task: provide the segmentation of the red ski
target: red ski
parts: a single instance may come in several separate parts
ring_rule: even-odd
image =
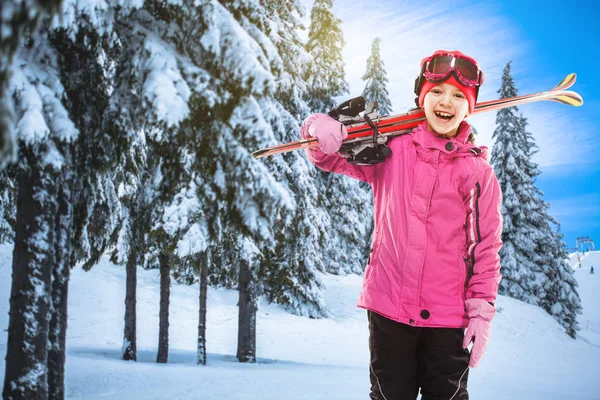
[[[342,145],[342,151],[358,146],[363,146],[367,143],[385,143],[389,138],[406,133],[426,119],[424,113],[421,109],[415,109],[406,113],[380,118],[373,128],[365,119],[353,121],[347,128],[349,135]],[[576,82],[576,74],[571,73],[552,89],[545,92],[482,102],[475,105],[474,114],[545,100],[552,101],[574,106],[580,106],[584,103],[580,95],[575,92],[566,90]],[[318,146],[316,138],[312,138],[269,147],[255,151],[251,156],[258,158]]]

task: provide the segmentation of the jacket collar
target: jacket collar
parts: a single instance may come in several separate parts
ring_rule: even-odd
[[[427,124],[425,120],[412,131],[413,142],[424,149],[436,149],[446,154],[450,154],[456,156],[463,156],[469,154],[487,156],[487,148],[484,146],[480,147],[466,142],[471,132],[471,127],[466,121],[462,121],[458,129],[457,135],[452,138],[440,137],[437,133],[427,130]]]

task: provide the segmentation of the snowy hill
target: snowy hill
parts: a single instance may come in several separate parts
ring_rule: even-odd
[[[583,340],[588,340],[596,345],[600,345],[600,277],[598,269],[600,266],[600,251],[586,253],[586,254],[580,257],[581,263],[578,267],[576,256],[571,264],[575,270],[575,275],[579,284],[579,292],[583,306],[583,312],[578,319],[581,330],[578,336]],[[595,272],[592,276],[590,270],[593,265]]]
[[[70,285],[67,374],[67,395],[69,399],[362,399],[368,398],[368,333],[365,311],[354,307],[362,279],[356,276],[322,276],[326,285],[325,298],[332,318],[317,320],[290,315],[276,306],[262,302],[259,306],[257,341],[259,362],[252,365],[238,363],[235,358],[237,334],[237,291],[208,289],[208,366],[195,366],[195,354],[198,314],[198,288],[175,285],[172,289],[169,364],[155,365],[158,330],[159,277],[157,271],[138,271],[138,362],[119,361],[123,327],[125,283],[125,269],[114,265],[105,259],[89,273],[75,268]],[[597,377],[600,354],[600,333],[597,329],[600,318],[600,272],[589,275],[589,266],[600,266],[600,253],[588,253],[582,261],[582,267],[575,270],[584,309],[580,324],[583,329],[576,340],[571,339],[553,319],[540,309],[506,297],[500,297],[490,345],[479,367],[471,371],[469,386],[472,399],[500,400],[528,399],[561,400],[568,399],[591,400],[600,398],[600,382]],[[12,248],[1,246],[0,253],[0,327],[5,333],[8,320]],[[6,333],[0,336],[0,352],[6,354]],[[0,363],[0,374],[4,376],[5,363]]]

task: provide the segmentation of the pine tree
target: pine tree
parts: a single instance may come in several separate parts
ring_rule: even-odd
[[[576,315],[581,312],[581,303],[577,291],[577,285],[567,261],[567,255],[559,230],[561,225],[548,213],[549,205],[542,199],[543,193],[535,185],[535,178],[541,174],[536,163],[531,160],[538,149],[533,136],[527,129],[528,122],[525,117],[516,115],[516,107],[499,111],[497,121],[498,127],[494,133],[496,140],[492,154],[492,161],[503,191],[503,216],[504,220],[503,237],[504,244],[500,254],[501,258],[503,279],[500,286],[500,293],[538,305],[555,318],[565,329],[570,336],[574,337],[578,328]],[[510,72],[510,62],[505,69],[500,93],[502,97],[512,97],[517,95]]]
[[[369,233],[372,229],[373,223],[373,203],[370,188],[365,188],[361,183],[346,176],[330,173],[325,173],[322,190],[322,196],[321,200],[328,211],[331,222],[330,226],[335,227],[331,233],[332,239],[323,245],[326,270],[331,273],[338,274],[363,274],[368,255],[369,241]]]
[[[544,287],[547,279],[541,268],[535,261],[536,241],[543,236],[530,216],[537,208],[537,194],[530,172],[535,169],[529,156],[530,150],[527,140],[524,119],[517,115],[517,106],[498,111],[496,119],[496,128],[492,137],[496,139],[492,152],[491,160],[503,193],[502,213],[503,217],[503,246],[500,252],[503,279],[500,284],[499,293],[536,305],[540,305],[540,299],[545,298]],[[499,92],[501,98],[513,97],[518,94],[511,73],[511,62],[505,67]]]
[[[19,66],[11,80],[17,122],[15,131],[18,139],[19,159],[16,175],[17,188],[16,227],[6,362],[7,363],[3,396],[7,398],[44,398],[62,393],[63,387],[55,388],[55,378],[48,374],[48,368],[53,366],[52,361],[64,364],[60,359],[60,338],[52,336],[60,331],[50,332],[50,328],[67,329],[60,321],[66,321],[66,314],[58,316],[66,299],[65,283],[64,278],[68,279],[70,241],[67,236],[69,231],[70,179],[72,169],[69,148],[80,133],[70,119],[62,100],[65,94],[65,87],[61,84],[58,66],[58,56],[45,32],[30,32],[25,44],[17,51],[16,58]],[[49,343],[58,346],[59,357],[54,357],[50,353]],[[22,376],[31,376],[32,379],[23,380]]]
[[[388,79],[387,74],[384,68],[384,63],[381,58],[380,49],[381,38],[375,38],[372,43],[371,54],[367,60],[367,69],[361,80],[366,82],[362,95],[365,99],[367,103],[373,101],[378,101],[378,112],[383,116],[387,116],[391,114],[392,110],[392,106],[387,88]]]
[[[59,28],[50,32],[50,38],[59,55],[61,79],[66,91],[65,104],[71,119],[81,133],[71,149],[73,171],[72,190],[73,221],[72,228],[73,253],[71,263],[82,262],[84,270],[88,270],[98,262],[108,245],[110,236],[118,224],[120,206],[116,192],[116,184],[113,180],[113,172],[118,161],[117,155],[119,142],[123,142],[115,133],[105,117],[109,106],[110,80],[110,56],[116,40],[100,35],[97,30],[103,25],[102,19],[95,20],[98,26],[91,25],[86,18],[79,18],[75,26]]]
[[[107,218],[106,209],[115,209],[115,196],[97,187],[111,187],[109,179],[101,171],[109,170],[115,144],[102,123],[104,113],[108,104],[108,89],[104,67],[98,63],[114,45],[110,35],[104,35],[115,13],[108,13],[67,3],[63,17],[52,24],[47,18],[40,21],[40,33],[30,31],[27,38],[34,46],[23,46],[18,52],[23,61],[13,82],[17,108],[20,159],[19,168],[28,168],[35,176],[38,167],[47,164],[60,169],[59,175],[44,166],[54,184],[47,193],[44,189],[40,192],[49,204],[45,212],[54,213],[49,217],[37,217],[38,221],[49,222],[48,243],[44,246],[54,254],[49,258],[51,283],[47,288],[49,295],[48,330],[40,328],[39,335],[48,335],[45,343],[47,354],[45,370],[38,362],[38,372],[48,373],[40,376],[47,384],[38,391],[38,395],[59,399],[64,397],[64,373],[67,319],[67,299],[70,270],[78,260],[87,265],[95,263],[104,249],[111,226],[115,226],[114,218]],[[35,207],[31,207],[16,220],[17,231],[21,230],[30,214],[38,211]],[[11,364],[26,365],[30,360],[30,355],[22,353],[11,359]],[[127,12],[130,5],[117,3],[113,6]],[[23,279],[15,279],[12,286],[23,285]],[[19,185],[19,191],[32,189],[29,182],[22,189]],[[40,119],[37,109],[40,105],[43,111]],[[29,11],[37,19],[38,10]],[[40,347],[37,355],[44,355],[44,350]],[[37,323],[45,326],[44,317]],[[25,210],[31,205],[23,202]],[[36,99],[36,90],[42,100]],[[35,198],[41,195],[29,193]],[[16,335],[15,341],[23,340]],[[34,272],[37,267],[30,264]]]
[[[307,85],[303,78],[303,66],[309,62],[311,58],[304,45],[298,33],[305,30],[302,20],[305,14],[304,8],[298,0],[263,0],[268,23],[264,31],[276,48],[282,63],[282,67],[277,79],[278,85],[274,98],[282,107],[281,113],[283,118],[285,131],[295,136],[297,127],[302,120],[309,115],[310,111],[304,99],[307,94]],[[283,138],[277,137],[278,140]]]
[[[365,253],[365,238],[372,222],[372,209],[368,205],[373,203],[369,190],[363,187],[359,182],[346,177],[328,173],[319,170],[315,177],[318,196],[317,208],[328,214],[326,221],[338,229],[322,229],[320,237],[320,245],[323,256],[323,264],[327,272],[339,274],[358,273],[364,269]],[[305,71],[305,78],[308,89],[307,102],[312,112],[326,112],[335,107],[334,96],[340,96],[348,91],[344,76],[344,69],[341,52],[344,42],[339,19],[335,18],[331,11],[333,0],[318,0],[314,3],[311,13],[311,22],[308,42],[306,47],[313,59]],[[354,199],[352,204],[348,199]],[[358,211],[360,217],[356,219]],[[362,214],[359,210],[365,210]]]
[[[207,108],[218,96],[209,86],[213,80],[197,61],[205,62],[204,50],[199,42],[189,40],[188,35],[195,33],[222,8],[215,2],[204,3],[147,1],[139,12],[130,13],[119,25],[118,33],[123,47],[118,59],[118,65],[115,75],[115,91],[110,101],[125,108],[126,112],[114,116],[117,126],[131,142],[132,151],[124,155],[124,168],[122,172],[127,190],[123,199],[125,220],[117,249],[124,250],[114,256],[117,261],[127,260],[126,320],[123,357],[127,359],[135,359],[135,272],[138,265],[148,268],[161,268],[160,330],[158,362],[166,362],[168,358],[168,317],[170,276],[173,265],[179,264],[178,248],[185,235],[197,221],[189,215],[188,201],[174,216],[173,206],[188,198],[193,179],[201,179],[194,171],[197,138],[203,134],[202,126],[189,133],[190,125],[195,123],[194,107],[202,105]],[[200,190],[191,197],[196,207],[200,198],[209,193]]]
[[[577,283],[573,275],[573,271],[568,262],[568,256],[562,238],[559,222],[549,214],[549,204],[543,200],[543,193],[539,188],[535,187],[537,209],[530,210],[529,218],[539,229],[541,236],[536,242],[536,246],[534,254],[534,261],[542,270],[545,276],[544,292],[545,296],[540,301],[540,306],[557,320],[565,329],[568,334],[574,338],[578,329],[577,316],[582,311],[581,302],[577,290]],[[526,146],[529,159],[532,160],[534,155],[539,150],[532,134],[526,130]],[[536,162],[531,161],[525,171],[534,181],[541,173]],[[526,118],[522,118],[521,123],[525,131],[528,124]]]
[[[0,36],[0,170],[7,166],[8,162],[13,161],[16,156],[15,119],[13,100],[11,96],[10,82],[12,78],[11,73],[11,66],[18,51],[24,37],[33,36],[37,30],[40,20],[54,15],[61,7],[62,0],[31,0],[27,1],[5,0],[2,4],[2,12],[0,12],[0,29],[4,32]]]
[[[233,271],[238,277],[238,288],[241,292],[240,313],[251,313],[240,317],[240,338],[251,337],[259,287],[255,276],[259,252],[241,250],[253,248],[259,249],[274,244],[274,219],[294,209],[289,190],[275,179],[272,173],[259,161],[252,159],[249,151],[275,142],[272,128],[266,119],[264,99],[271,98],[276,88],[273,72],[281,68],[274,46],[263,32],[265,17],[256,1],[222,1],[182,2],[180,6],[190,18],[177,21],[178,29],[172,36],[181,52],[194,63],[194,68],[185,69],[195,81],[189,103],[191,116],[179,126],[186,139],[186,146],[194,156],[193,173],[204,185],[198,187],[198,195],[207,223],[207,230],[215,235],[210,247],[223,243],[222,238],[227,237],[228,248],[223,248],[227,263],[217,268],[222,270],[209,271],[210,275],[219,274],[229,277]],[[238,355],[241,361],[254,361],[256,353],[251,340],[242,342]],[[211,266],[218,265],[211,257]]]
[[[316,169],[309,163],[303,153],[288,153],[284,157],[265,160],[265,164],[280,182],[284,182],[293,193],[295,201],[294,215],[287,218],[279,218],[275,225],[276,233],[276,243],[274,248],[266,248],[261,251],[265,254],[260,265],[259,275],[263,288],[268,300],[281,304],[291,312],[316,318],[324,315],[325,307],[320,290],[321,286],[317,271],[324,270],[320,246],[323,229],[321,222],[329,218],[325,210],[314,207],[318,199],[318,194],[315,184]],[[263,112],[279,143],[296,140],[299,136],[299,125],[309,112],[308,106],[304,100],[307,91],[306,84],[302,79],[301,60],[311,59],[302,44],[297,32],[302,26],[299,18],[303,16],[303,9],[297,0],[276,1],[269,0],[264,2],[266,14],[265,18],[268,22],[265,32],[276,48],[281,61],[281,67],[275,70],[278,86],[273,98],[261,100]]]
[[[567,334],[574,338],[579,328],[577,320],[577,314],[582,314],[582,304],[577,290],[578,284],[574,276],[574,272],[568,261],[568,253],[560,231],[560,224],[547,214],[546,224],[548,225],[547,236],[538,244],[538,253],[542,256],[548,280],[545,290],[546,296],[541,303],[542,308],[555,318],[564,328]],[[556,225],[556,230],[551,229]]]
[[[345,80],[345,74],[341,51],[345,43],[340,25],[341,21],[332,14],[333,0],[316,0],[311,11],[309,37],[306,48],[313,58],[306,67],[304,77],[308,87],[307,102],[312,112],[327,112],[336,106],[335,97],[348,93],[348,85]]]

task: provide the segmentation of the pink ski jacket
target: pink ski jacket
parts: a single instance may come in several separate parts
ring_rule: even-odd
[[[455,138],[447,139],[428,131],[425,122],[408,134],[394,138],[388,143],[393,153],[385,162],[371,166],[358,166],[349,164],[337,153],[327,155],[317,149],[307,150],[309,160],[323,170],[346,175],[369,183],[373,188],[374,211],[374,230],[371,254],[366,268],[358,306],[378,313],[390,319],[413,326],[467,328],[469,319],[465,310],[465,299],[478,298],[491,302],[495,301],[501,276],[499,253],[502,243],[501,191],[493,169],[487,161],[487,148],[466,143],[471,129],[467,122],[462,123]],[[313,121],[326,115],[316,114],[304,121],[301,132],[304,137]]]

